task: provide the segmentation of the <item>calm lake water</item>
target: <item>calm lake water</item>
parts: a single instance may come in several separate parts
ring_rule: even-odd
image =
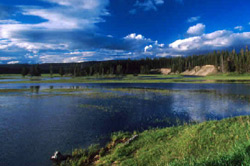
[[[175,83],[165,84],[53,84],[0,84],[0,165],[17,166],[40,166],[51,165],[49,158],[56,150],[66,153],[70,153],[73,148],[87,148],[90,144],[99,143],[103,144],[108,141],[112,132],[121,131],[132,131],[136,130],[140,131],[154,127],[164,127],[193,121],[200,122],[215,119],[221,119],[234,116],[243,115],[250,115],[250,85],[246,84],[179,84]],[[10,89],[5,91],[2,89]]]

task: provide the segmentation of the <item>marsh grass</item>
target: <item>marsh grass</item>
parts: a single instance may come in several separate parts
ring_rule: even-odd
[[[250,75],[248,74],[243,74],[229,73],[227,74],[221,74],[213,75],[202,77],[185,77],[181,75],[141,75],[137,76],[129,75],[120,77],[110,76],[105,76],[77,77],[73,77],[68,79],[48,80],[38,80],[28,81],[30,80],[22,81],[17,81],[3,82],[6,83],[250,83]]]
[[[140,75],[136,76],[132,75],[121,76],[117,77],[113,75],[111,76],[95,76],[77,77],[73,77],[68,79],[48,80],[34,80],[32,81],[28,80],[24,81],[20,81],[0,82],[1,83],[250,83],[250,74],[246,74],[230,73],[223,74],[219,73],[219,74],[202,77],[185,77],[182,75],[162,75],[158,74],[154,75]],[[48,74],[43,74],[41,78],[51,77]],[[0,79],[1,77],[14,76],[19,76],[17,75],[0,75]],[[59,77],[59,75],[53,75],[53,77]]]
[[[23,92],[27,92],[32,90],[29,89],[0,89],[0,93],[12,93]]]
[[[103,151],[101,155],[97,154],[97,159],[89,164],[85,158],[84,163],[78,164],[80,158],[73,154],[74,160],[71,160],[63,164],[70,165],[106,165],[108,166],[113,165],[132,166],[136,165],[141,166],[147,165],[152,166],[158,165],[177,166],[183,165],[186,166],[235,166],[250,165],[250,142],[249,138],[250,134],[250,116],[240,116],[242,117],[231,118],[218,121],[210,121],[198,124],[188,124],[180,126],[161,129],[150,129],[138,134],[138,138],[128,144],[123,143],[126,139],[131,138],[132,134],[120,132],[112,135],[111,141],[105,148],[109,147],[109,150]]]
[[[180,92],[177,90],[171,90],[163,89],[143,88],[138,88],[132,87],[134,88],[113,88],[109,90],[121,92],[132,93],[143,93],[148,92],[157,93],[161,93],[168,94],[172,92]]]
[[[106,112],[110,111],[111,109],[112,108],[108,108],[104,106],[96,105],[85,104],[81,104],[77,106],[80,108],[83,108],[89,110],[100,110]]]
[[[166,83],[180,81],[180,82],[183,80],[190,80],[193,78],[184,78],[183,76],[179,75],[140,75],[138,76],[128,75],[126,76],[122,76],[118,77],[114,76],[97,76],[77,77],[73,77],[69,79],[48,80],[38,80],[28,81],[30,80],[22,81],[16,81],[4,82],[7,83]]]
[[[90,91],[93,89],[87,88],[58,88],[56,89],[44,89],[40,91],[45,92],[63,92],[67,93],[72,92],[81,92]]]

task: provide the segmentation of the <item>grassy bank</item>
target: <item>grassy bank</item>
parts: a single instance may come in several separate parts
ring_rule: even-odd
[[[123,76],[96,76],[76,77],[67,77],[67,79],[51,79],[39,80],[35,79],[18,81],[0,82],[1,83],[250,83],[250,74],[243,74],[230,73],[226,74],[220,74],[202,77],[185,77],[181,75],[143,75],[135,76],[131,75]],[[40,78],[49,78],[49,75],[44,75]],[[0,79],[6,77],[6,75],[0,75]],[[55,76],[60,78],[57,74]]]
[[[104,148],[100,149],[96,146],[92,146],[87,150],[78,149],[73,152],[73,158],[65,163],[62,163],[63,166],[100,165],[117,165],[132,166],[137,165],[139,166],[150,165],[154,166],[159,165],[180,166],[178,165],[192,166],[196,165],[203,166],[225,166],[250,165],[250,142],[249,138],[250,134],[250,116],[245,116],[243,117],[232,118],[219,121],[210,121],[199,124],[189,125],[160,129],[151,129],[138,134],[136,138],[128,144],[128,139],[136,134],[122,133],[117,133],[112,136],[112,141]]]

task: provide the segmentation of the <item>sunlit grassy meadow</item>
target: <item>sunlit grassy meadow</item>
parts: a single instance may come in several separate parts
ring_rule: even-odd
[[[64,166],[70,165],[74,166],[89,165],[117,165],[132,166],[136,165],[140,166],[149,165],[153,166],[158,165],[181,166],[179,165],[190,166],[198,165],[205,166],[233,166],[250,165],[250,143],[249,139],[250,133],[250,116],[241,116],[243,117],[232,118],[219,121],[210,121],[199,124],[188,124],[180,126],[168,128],[147,130],[141,133],[122,133],[120,132],[112,135],[110,143],[104,148],[92,145],[88,150],[78,149],[72,153],[73,157],[69,160],[61,164]],[[134,140],[129,143],[125,142],[134,135],[139,135]]]

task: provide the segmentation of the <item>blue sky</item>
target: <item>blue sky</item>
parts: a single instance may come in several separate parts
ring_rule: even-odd
[[[180,0],[32,0],[0,0],[0,64],[31,63],[57,63],[80,62],[96,60],[130,59],[136,59],[148,57],[184,56],[209,52],[216,50],[232,49],[234,48],[238,49],[250,44],[250,1],[246,0]]]

